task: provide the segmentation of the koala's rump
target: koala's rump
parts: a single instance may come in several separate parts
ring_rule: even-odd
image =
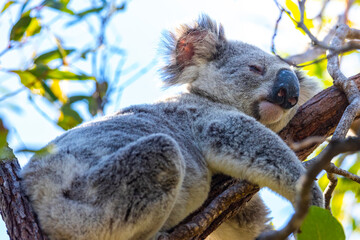
[[[189,123],[185,119],[187,114],[182,114],[185,120],[175,125],[171,118],[176,116],[170,115],[166,118],[158,116],[158,110],[152,112],[147,110],[147,112],[137,111],[113,116],[109,118],[87,124],[69,131],[52,142],[55,147],[55,152],[44,156],[35,156],[22,172],[24,189],[34,206],[35,211],[44,213],[44,207],[46,214],[39,217],[41,223],[49,222],[48,218],[56,218],[59,209],[51,210],[54,206],[59,205],[59,199],[70,199],[72,204],[83,204],[89,206],[101,203],[104,207],[108,199],[104,199],[91,189],[84,180],[90,169],[96,167],[102,160],[141,138],[152,134],[159,133],[165,134],[171,137],[177,142],[184,159],[186,169],[184,178],[186,179],[181,188],[181,198],[176,201],[173,212],[163,228],[167,229],[176,224],[191,212],[201,205],[207,196],[211,177],[201,153],[194,141]],[[48,229],[54,228],[53,223],[49,224]],[[77,191],[69,191],[75,186]],[[93,222],[102,221],[100,219]]]

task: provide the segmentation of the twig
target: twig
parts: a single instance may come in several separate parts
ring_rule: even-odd
[[[360,138],[349,138],[345,140],[335,140],[329,143],[328,147],[327,147],[318,155],[317,160],[310,167],[306,173],[301,179],[298,184],[300,190],[298,191],[296,203],[295,208],[295,212],[291,219],[285,227],[278,231],[267,232],[262,234],[258,237],[258,240],[277,240],[284,239],[292,233],[298,230],[302,223],[308,211],[310,204],[310,191],[312,187],[313,182],[316,177],[320,172],[331,160],[335,156],[339,154],[344,152],[355,151],[360,151]]]
[[[333,139],[337,139],[344,138],[346,134],[350,128],[351,124],[355,118],[360,112],[360,93],[354,81],[344,76],[340,70],[339,65],[339,61],[338,56],[333,56],[329,58],[327,68],[329,73],[334,80],[334,85],[341,89],[345,94],[350,104],[346,109],[341,119],[339,124],[334,133]],[[343,42],[348,36],[352,38],[358,36],[358,31],[351,29],[346,25],[340,25],[336,30],[335,35],[331,43],[331,46],[336,47],[341,46]],[[334,52],[330,49],[329,54],[331,54]]]
[[[360,176],[357,175],[349,172],[343,169],[337,167],[332,163],[330,163],[325,169],[327,172],[332,173],[339,175],[340,175],[356,182],[360,184]]]
[[[329,180],[329,183],[326,188],[324,192],[325,208],[329,210],[330,210],[330,201],[332,197],[332,195],[334,191],[338,181],[336,176],[333,173],[327,172],[327,176]]]
[[[305,149],[315,144],[319,144],[323,142],[324,142],[325,138],[324,137],[316,136],[310,136],[299,142],[288,142],[288,145],[294,152],[299,151],[303,149]]]

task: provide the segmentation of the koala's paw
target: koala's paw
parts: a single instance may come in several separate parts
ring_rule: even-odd
[[[312,205],[324,208],[324,201],[323,194],[320,188],[317,183],[314,183],[313,186],[312,190],[312,194],[311,205]]]

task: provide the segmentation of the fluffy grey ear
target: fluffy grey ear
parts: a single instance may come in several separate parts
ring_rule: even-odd
[[[163,42],[162,45],[165,51],[165,56],[167,64],[162,70],[163,80],[167,86],[192,82],[196,77],[196,70],[190,68],[199,66],[214,59],[222,45],[226,42],[222,25],[219,25],[208,16],[204,14],[200,16],[198,20],[192,26],[186,25],[182,25],[177,29],[176,33],[170,32],[164,34]]]

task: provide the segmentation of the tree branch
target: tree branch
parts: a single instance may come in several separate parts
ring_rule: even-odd
[[[20,169],[19,164],[11,149],[8,147],[3,147],[0,151],[0,208],[2,217],[6,225],[11,240],[43,240],[47,239],[42,233],[40,229],[28,200],[20,191],[20,185],[18,173]]]
[[[292,233],[299,229],[308,211],[310,204],[310,200],[311,198],[309,189],[311,189],[313,183],[317,176],[324,167],[329,164],[333,157],[341,153],[351,151],[360,151],[360,138],[349,138],[344,140],[335,140],[330,143],[318,156],[316,161],[310,167],[306,173],[299,182],[298,185],[300,190],[298,195],[295,208],[295,212],[291,219],[285,227],[278,231],[266,232],[260,235],[256,240],[277,240],[284,239]]]

